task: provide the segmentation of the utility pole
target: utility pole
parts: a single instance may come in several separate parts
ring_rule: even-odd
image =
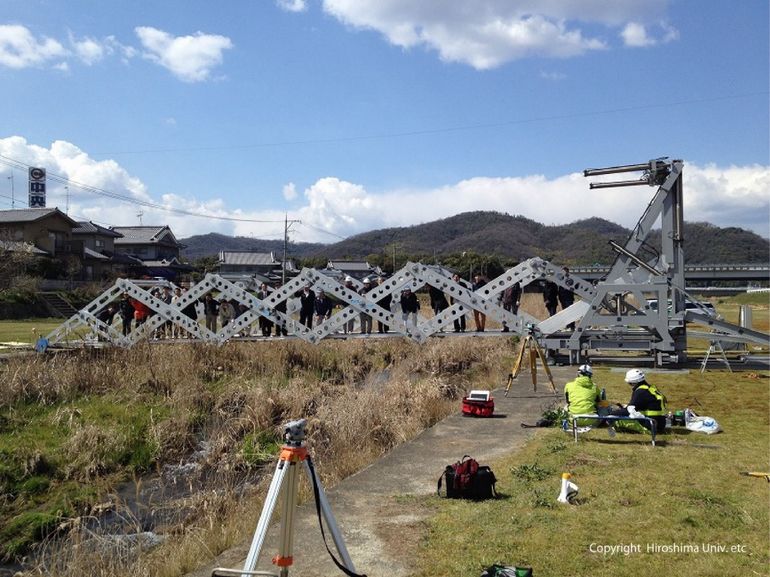
[[[68,214],[69,210],[69,199],[70,201],[69,192],[69,186],[65,185],[66,204],[65,207],[65,214],[69,215]]]
[[[142,221],[143,211],[140,210],[137,214],[136,216],[138,217],[139,221],[139,226],[142,226]]]
[[[285,218],[284,239],[283,248],[282,271],[282,286],[286,281],[286,266],[288,243],[288,236],[290,225],[296,223],[301,223],[301,220],[289,220],[287,212],[285,214]]]
[[[11,175],[7,177],[10,181],[11,185],[11,197],[12,203],[10,208],[15,209],[15,203],[14,182],[14,177],[12,172]]]

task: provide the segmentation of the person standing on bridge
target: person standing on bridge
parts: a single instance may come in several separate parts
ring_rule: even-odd
[[[445,294],[442,290],[432,285],[428,286],[431,307],[435,316],[441,315],[439,314],[449,307],[449,304]],[[440,332],[444,332],[443,326],[441,327]]]
[[[360,330],[360,334],[371,334],[373,318],[368,314],[364,312],[359,312]],[[368,277],[363,280],[363,287],[358,291],[359,295],[364,296],[371,290],[371,282]]]
[[[122,333],[124,337],[131,332],[131,326],[134,314],[134,308],[130,301],[128,293],[123,293],[122,297],[118,305],[119,314],[122,322]]]
[[[310,285],[306,284],[300,296],[300,323],[308,329],[312,329],[313,323],[313,316],[315,312],[315,303],[316,295],[312,290]]]
[[[213,298],[212,293],[206,293],[203,300],[206,328],[212,332],[216,333],[217,329],[219,306],[219,302]]]
[[[475,327],[477,332],[485,332],[486,314],[475,309],[473,311]],[[474,277],[472,289],[475,293],[477,291],[487,284],[487,282],[481,274],[477,273]]]
[[[263,337],[269,337],[272,331],[273,323],[270,319],[261,315],[259,317],[258,323],[260,331]],[[259,289],[256,294],[256,297],[262,301],[266,301],[270,297],[270,292],[266,283],[262,282],[259,287]]]
[[[545,281],[543,287],[543,300],[546,308],[550,317],[556,314],[558,305],[558,286],[554,283],[550,281]]]
[[[454,332],[466,332],[466,319],[464,313],[454,320]],[[463,286],[464,280],[463,282],[459,274],[455,273],[452,277],[452,280],[459,285]],[[452,306],[453,305],[459,302],[454,297],[450,297]]]
[[[354,330],[355,322],[355,318],[352,313],[349,320],[343,324],[344,334],[352,334]],[[346,276],[344,280],[344,287],[350,291],[357,293],[357,290],[354,284],[352,277]],[[340,306],[345,307],[346,305],[345,303],[341,303]]]
[[[329,298],[327,298],[325,293],[323,290],[319,290],[314,303],[315,313],[315,321],[316,325],[319,325],[330,318],[333,308],[333,304]]]
[[[403,290],[400,299],[400,303],[402,311],[402,317],[405,329],[407,329],[409,324],[409,319],[411,318],[413,328],[416,328],[418,312],[420,305],[418,300],[416,294],[411,291],[411,288],[407,287]]]
[[[391,311],[392,294],[388,293],[383,296],[377,301],[377,305],[389,312]],[[388,332],[389,328],[388,325],[381,320],[378,320],[378,332],[383,334]],[[382,285],[386,280],[382,277],[378,277],[378,285]]]

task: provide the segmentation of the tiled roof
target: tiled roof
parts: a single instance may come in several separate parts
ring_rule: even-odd
[[[84,256],[90,259],[109,261],[110,258],[98,252],[88,248],[84,246]]]
[[[111,236],[117,238],[121,237],[122,234],[111,229],[103,227],[92,222],[88,221],[79,221],[77,228],[73,228],[72,234],[99,234],[105,236]]]
[[[368,262],[362,261],[330,261],[327,268],[332,268],[343,271],[369,271],[373,269]]]
[[[182,249],[186,245],[179,243],[168,226],[163,226],[147,226],[125,227],[119,226],[111,227],[112,230],[123,235],[123,238],[115,240],[116,245],[155,244],[163,242]]]
[[[78,224],[68,216],[60,211],[56,208],[47,208],[30,208],[6,210],[0,211],[0,222],[8,223],[21,222],[32,222],[37,220],[54,214],[58,214],[71,222],[74,227]]]
[[[281,264],[273,258],[273,253],[244,252],[226,251],[221,251],[219,258],[219,264],[232,265],[272,265]]]

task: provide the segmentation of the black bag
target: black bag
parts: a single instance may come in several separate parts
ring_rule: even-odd
[[[489,466],[481,466],[469,456],[465,455],[461,460],[452,465],[448,465],[438,480],[437,492],[440,497],[442,482],[446,477],[446,498],[460,498],[476,500],[484,500],[498,497],[495,488],[496,478]]]
[[[506,566],[495,564],[485,569],[482,573],[480,577],[533,577],[532,567],[520,567]]]

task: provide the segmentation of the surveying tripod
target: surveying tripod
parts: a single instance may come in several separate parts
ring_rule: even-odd
[[[367,577],[363,575],[357,575],[323,489],[320,484],[304,441],[305,434],[306,418],[284,424],[284,440],[274,476],[271,482],[257,526],[250,549],[242,570],[222,568],[215,568],[211,577],[229,577],[252,576],[289,577],[289,568],[293,563],[294,524],[299,476],[299,464],[303,465],[313,487],[319,521],[324,542],[326,541],[321,518],[321,514],[332,535],[333,541],[342,561],[338,561],[326,544],[333,561],[347,575],[353,577]],[[271,561],[280,569],[278,573],[255,570],[267,532],[270,521],[279,497],[283,491],[278,551]]]
[[[548,378],[552,392],[556,393],[556,387],[551,372],[544,354],[533,335],[534,331],[534,326],[527,325],[527,334],[521,344],[520,350],[510,374],[509,373],[504,396],[507,397],[513,381],[517,378],[521,370],[526,351],[529,364],[530,372],[534,391],[537,391],[537,368],[536,361],[539,359]]]

